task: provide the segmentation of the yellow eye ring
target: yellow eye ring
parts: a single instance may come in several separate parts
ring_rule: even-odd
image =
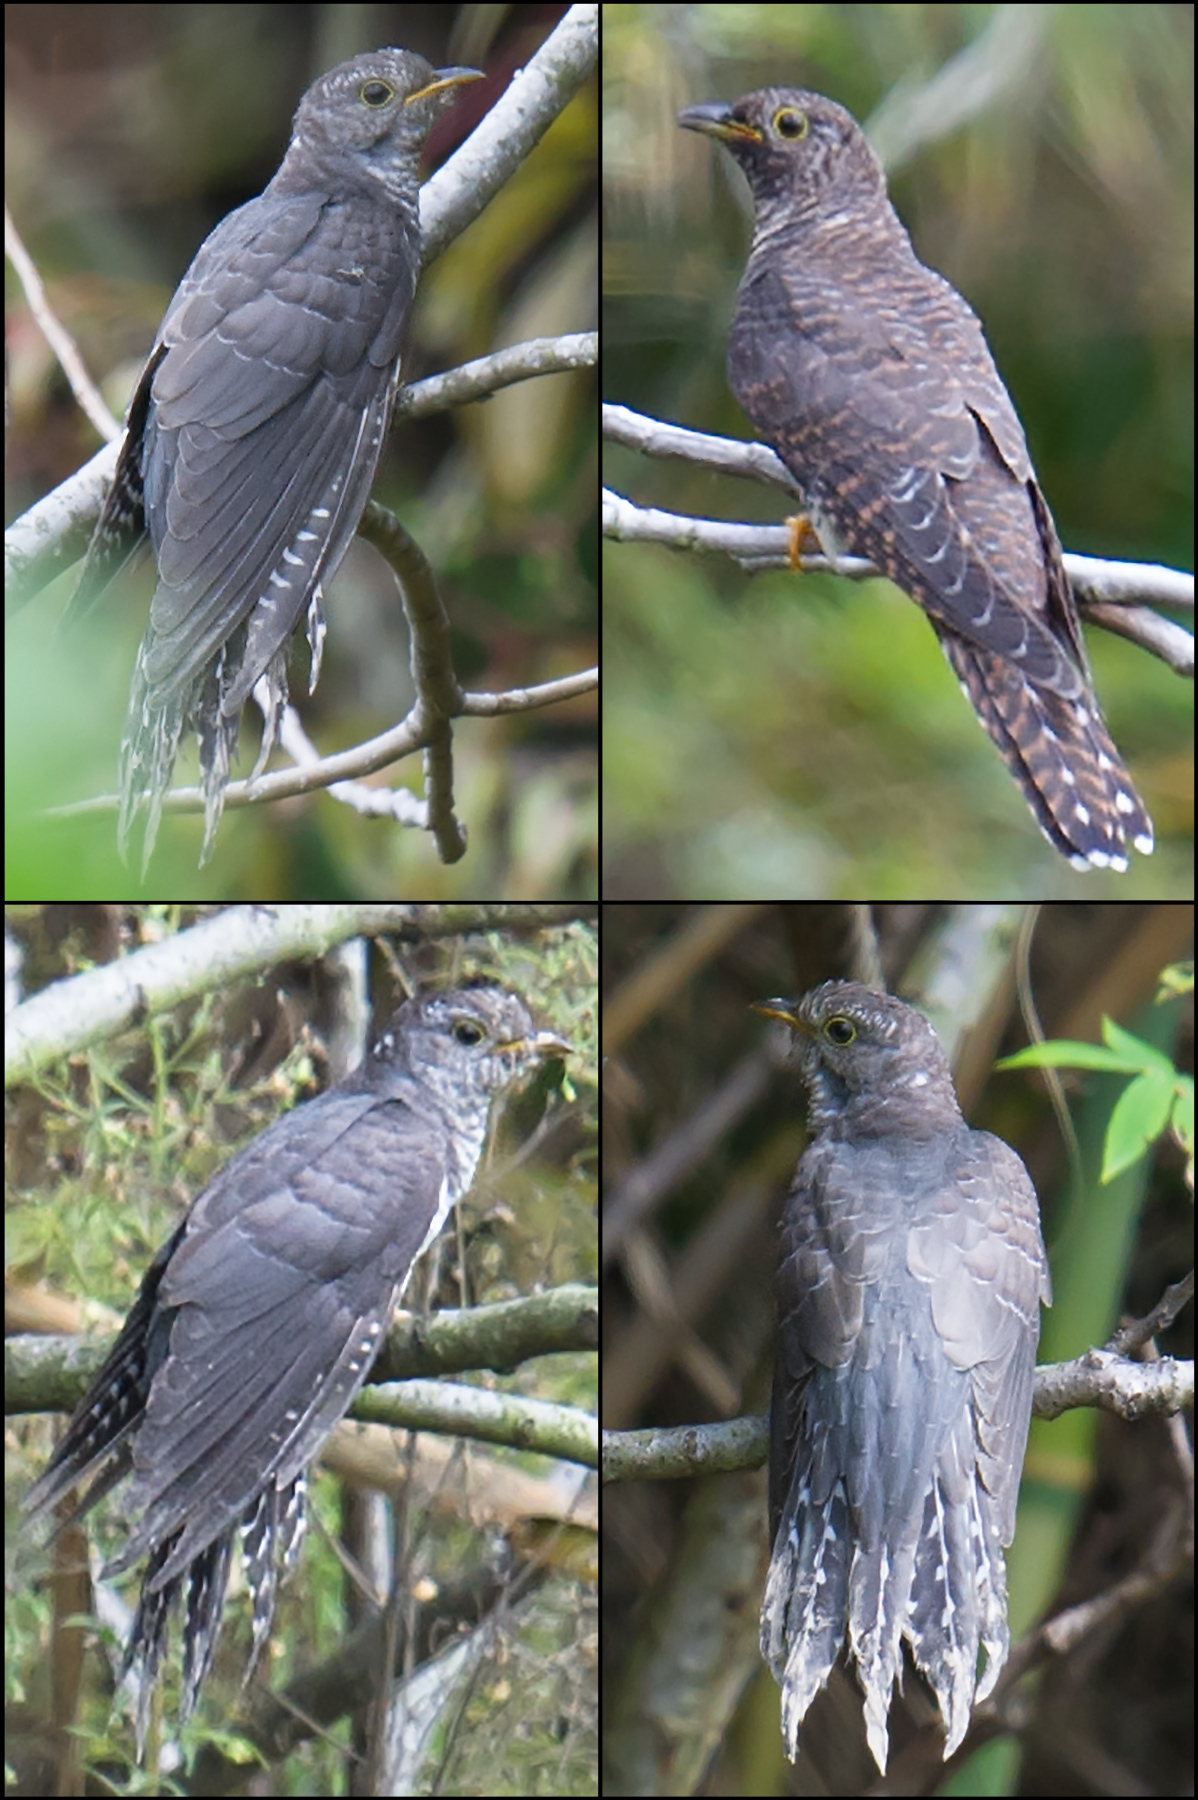
[[[782,107],[774,114],[773,129],[780,138],[789,141],[797,141],[807,136],[810,128],[809,116],[804,112],[793,107]]]

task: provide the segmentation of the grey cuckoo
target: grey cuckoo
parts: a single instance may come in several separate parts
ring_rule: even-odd
[[[270,751],[287,698],[286,654],[293,632],[304,623],[310,648],[310,689],[317,683],[324,632],[323,590],[350,545],[370,493],[392,404],[421,257],[418,199],[420,148],[460,84],[480,77],[472,68],[435,69],[416,53],[385,49],[347,61],[321,77],[301,98],[283,163],[263,194],[228,216],[205,241],[171,301],[130,406],[117,469],[69,616],[87,612],[149,533],[158,578],[135,668],[120,758],[119,845],[125,856],[137,814],[146,807],[143,871],[151,853],[180,740],[193,730],[198,740],[205,807],[204,862],[212,852],[243,706],[261,677],[269,700],[257,774]]]
[[[777,1286],[779,1315],[770,1438],[771,1560],[761,1618],[762,1653],[782,1688],[783,1736],[794,1760],[802,1719],[846,1644],[863,1691],[868,1748],[885,1773],[891,1696],[905,1641],[940,1703],[949,1754],[963,1741],[974,1700],[992,1692],[1008,1650],[1005,1565],[1030,1418],[1040,1304],[1051,1296],[1033,1183],[1009,1145],[964,1123],[943,1049],[930,1025],[906,1004],[852,982],[831,981],[797,1000],[771,999],[755,1009],[793,1028],[799,1069],[808,1090],[811,1134],[785,1208]]]
[[[94,1477],[74,1517],[130,1474],[122,1505],[130,1535],[106,1573],[149,1557],[120,1674],[139,1673],[139,1754],[149,1696],[166,1646],[171,1609],[185,1596],[181,1719],[189,1715],[211,1662],[237,1533],[254,1606],[252,1666],[271,1629],[278,1579],[299,1552],[307,1466],[358,1394],[415,1262],[474,1178],[495,1096],[543,1058],[567,1054],[570,1045],[535,1026],[522,1000],[507,991],[484,985],[418,997],[403,1005],[357,1071],[280,1119],[236,1155],[198,1198],[152,1262],[113,1350],[76,1411],[48,1467],[25,1500],[33,1513],[56,1503],[83,1477]]]

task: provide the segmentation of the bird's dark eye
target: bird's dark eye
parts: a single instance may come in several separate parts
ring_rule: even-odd
[[[857,1035],[856,1028],[850,1020],[840,1015],[828,1020],[824,1027],[824,1035],[830,1043],[837,1047],[845,1047],[853,1042]]]
[[[786,140],[797,140],[806,136],[809,129],[809,120],[806,114],[794,108],[787,107],[781,109],[775,114],[773,124],[777,135]]]
[[[394,96],[395,89],[382,80],[371,80],[363,85],[360,96],[364,104],[374,110],[386,105]]]
[[[453,1026],[453,1035],[456,1042],[467,1047],[474,1047],[482,1041],[485,1035],[484,1028],[475,1021],[467,1019],[458,1019]]]

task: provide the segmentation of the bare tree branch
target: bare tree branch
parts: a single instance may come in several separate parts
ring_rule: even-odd
[[[1195,582],[1192,574],[1156,565],[1138,564],[1066,554],[1064,560],[1082,616],[1101,627],[1119,633],[1151,652],[1180,674],[1193,677],[1193,637],[1180,626],[1151,611],[1145,602],[1193,611]],[[751,571],[793,567],[791,527],[720,523],[639,507],[608,488],[604,490],[603,534],[618,541],[651,541],[675,548],[726,554]],[[768,446],[724,439],[674,426],[618,406],[604,405],[604,437],[652,457],[681,460],[699,467],[775,485],[785,490],[801,509],[804,499],[788,469]],[[827,570],[861,580],[880,573],[867,559],[853,557],[801,556],[802,569]]]
[[[1036,1371],[1033,1412],[1035,1417],[1054,1418],[1064,1411],[1083,1406],[1096,1406],[1130,1420],[1152,1414],[1172,1415],[1193,1402],[1194,1363],[1168,1358],[1149,1363],[1134,1362],[1095,1348],[1070,1363],[1040,1366]],[[602,1458],[604,1480],[665,1479],[757,1468],[766,1462],[768,1450],[768,1416],[761,1415],[708,1424],[607,1434]]]

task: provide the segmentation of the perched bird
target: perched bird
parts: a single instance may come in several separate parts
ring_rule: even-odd
[[[1039,1305],[1052,1297],[1034,1187],[1020,1159],[1005,1142],[964,1124],[946,1058],[931,1025],[906,1004],[853,982],[829,981],[797,1000],[769,999],[754,1009],[793,1029],[798,1067],[808,1090],[810,1136],[785,1207],[777,1288],[779,1317],[770,1434],[771,1560],[761,1618],[761,1650],[782,1689],[783,1737],[794,1761],[804,1714],[846,1647],[863,1691],[868,1748],[885,1774],[890,1700],[905,1641],[940,1703],[948,1756],[965,1737],[973,1702],[992,1692],[1009,1648],[1003,1547],[1012,1541],[1020,1475],[1030,1420]]]
[[[150,1695],[165,1648],[172,1605],[185,1595],[181,1721],[189,1715],[212,1660],[236,1533],[253,1602],[252,1667],[271,1630],[278,1580],[297,1556],[303,1528],[306,1469],[363,1384],[414,1265],[475,1177],[494,1097],[545,1058],[567,1054],[571,1046],[535,1026],[521,999],[495,986],[422,995],[403,1004],[360,1066],[336,1086],[282,1117],[236,1155],[198,1198],[151,1264],[117,1342],[24,1505],[34,1514],[53,1505],[83,1478],[95,1476],[74,1517],[131,1474],[122,1504],[130,1535],[106,1575],[149,1557],[120,1673],[140,1676],[137,1713],[140,1756]]]
[[[1053,521],[1035,475],[1020,424],[972,309],[944,279],[920,263],[888,197],[882,168],[863,133],[844,108],[813,92],[777,87],[685,109],[679,124],[715,137],[729,150],[749,180],[756,216],[751,254],[740,285],[728,349],[728,380],[747,416],[795,477],[826,551],[869,558],[924,609],[965,692],[1050,843],[1076,867],[1127,869],[1129,844],[1147,855],[1153,847],[1151,822],[1102,720]]]
[[[436,69],[414,52],[386,49],[341,63],[313,84],[300,101],[284,161],[263,194],[229,215],[205,241],[174,295],[133,398],[113,481],[68,618],[89,610],[149,532],[158,578],[136,664],[121,751],[118,841],[124,857],[138,812],[146,807],[143,872],[151,854],[181,737],[192,730],[198,738],[206,813],[201,863],[211,855],[244,704],[263,676],[270,703],[255,775],[269,755],[287,699],[286,655],[292,633],[304,623],[311,653],[310,690],[318,679],[324,630],[323,592],[354,536],[372,485],[393,401],[420,262],[419,163],[422,144],[461,84],[481,77],[473,68]]]

